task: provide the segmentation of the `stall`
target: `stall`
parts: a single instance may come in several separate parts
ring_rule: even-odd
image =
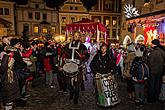
[[[155,39],[159,39],[162,45],[165,45],[165,9],[161,10],[145,14],[141,15],[137,17],[129,18],[127,19],[128,31],[130,33],[131,33],[133,41],[135,41],[135,43],[142,43],[148,45],[150,45],[152,40]]]
[[[104,38],[104,42],[106,42],[106,35],[107,37],[106,33],[107,29],[106,28],[102,23],[91,21],[90,19],[86,18],[85,18],[80,21],[69,24],[66,25],[66,40],[68,40],[68,36],[69,36],[71,32],[75,31],[79,31],[81,33],[93,34],[91,35],[96,34],[95,38],[98,43],[100,41],[101,33],[103,34]]]

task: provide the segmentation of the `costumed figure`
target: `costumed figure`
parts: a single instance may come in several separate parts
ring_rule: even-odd
[[[97,53],[99,46],[99,44],[98,43],[94,43],[90,52],[90,56],[87,63],[87,72],[90,73],[91,71],[90,64],[94,57]]]

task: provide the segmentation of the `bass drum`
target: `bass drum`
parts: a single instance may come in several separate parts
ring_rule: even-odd
[[[99,106],[104,107],[108,107],[113,106],[120,103],[120,101],[118,93],[117,84],[113,75],[111,74],[101,74],[97,73],[95,77],[96,94],[97,104]]]
[[[63,68],[63,72],[65,76],[69,77],[73,77],[77,75],[78,73],[78,65],[75,63],[69,62],[71,63],[68,63],[64,64]]]

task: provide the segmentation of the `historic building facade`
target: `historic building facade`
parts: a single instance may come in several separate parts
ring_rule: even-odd
[[[60,32],[60,36],[56,36],[59,38],[61,39],[59,40],[67,40],[70,39],[71,35],[71,33],[68,33],[68,37],[69,35],[68,39],[66,39],[66,25],[75,22],[82,20],[84,18],[88,18],[90,17],[88,12],[80,0],[67,0],[61,8],[60,8],[59,12],[59,16]]]
[[[153,39],[157,38],[160,39],[160,40],[163,44],[165,40],[165,18],[165,0],[122,0],[122,29],[121,27],[122,33],[121,31],[122,36],[120,42],[124,44],[125,45],[130,42],[141,43],[143,43],[149,45]],[[129,9],[128,7],[132,8],[130,9],[136,8],[136,10],[139,15],[136,14],[128,17],[128,16],[125,15],[129,15]],[[127,13],[124,12],[127,11]]]
[[[2,36],[13,35],[15,35],[15,29],[14,14],[14,2],[11,2],[11,0],[0,0],[0,40]]]
[[[59,32],[58,13],[55,9],[47,7],[45,2],[42,1],[44,0],[28,0],[28,1],[27,5],[16,5],[16,21],[17,35],[22,36],[23,34],[21,33],[26,33],[30,36],[34,37],[38,37],[42,36],[47,38],[47,37],[51,36],[55,36],[60,33]]]
[[[104,24],[106,26],[107,30],[107,41],[115,43],[117,43],[121,35],[120,32],[121,22],[120,18],[121,20],[121,13],[120,15],[121,9],[120,11],[121,4],[121,0],[98,0],[98,1],[97,5],[93,7],[91,11],[89,12],[90,16],[90,18],[94,21],[100,22]],[[102,36],[101,36],[102,38],[104,37]]]
[[[119,39],[120,35],[120,28],[121,20],[120,22],[121,17],[120,10],[120,0],[98,0],[96,6],[92,7],[92,10],[88,11],[86,9],[83,5],[83,3],[79,0],[67,0],[61,8],[59,12],[59,16],[60,32],[61,37],[66,35],[66,24],[70,24],[70,23],[79,21],[83,19],[83,18],[87,18],[95,22],[99,22],[105,25],[107,29],[107,41],[110,41],[115,42]],[[103,32],[100,36],[101,40],[105,39],[102,37],[105,36]],[[96,34],[95,37],[96,39]]]

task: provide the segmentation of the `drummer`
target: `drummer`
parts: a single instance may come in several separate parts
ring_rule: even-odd
[[[111,74],[115,73],[115,65],[113,63],[113,58],[112,60],[108,51],[108,46],[104,43],[103,43],[100,49],[93,59],[90,65],[91,69],[93,74],[96,75],[96,73],[104,74],[113,73]]]
[[[80,32],[76,31],[73,34],[73,38],[71,42],[66,45],[64,49],[65,49],[66,63],[72,62],[76,63],[79,67],[79,72],[77,76],[75,77],[70,77],[72,78],[68,77],[67,80],[68,86],[70,93],[70,98],[68,99],[72,100],[73,99],[74,104],[78,104],[79,92],[80,86],[82,90],[83,88],[84,90],[84,83],[83,85],[84,76],[83,72],[82,69],[83,71],[83,66],[82,66],[85,61],[89,57],[86,47],[80,40]]]
[[[94,75],[95,79],[94,84],[96,85],[94,85],[96,89],[95,89],[96,91],[95,92],[97,104],[99,106],[108,107],[117,104],[119,101],[118,95],[116,91],[117,91],[117,88],[116,83],[113,77],[113,75],[115,72],[115,66],[113,62],[113,58],[112,60],[109,53],[107,50],[108,50],[108,46],[106,44],[102,44],[99,51],[98,52],[94,57],[90,64],[91,70]],[[98,87],[98,83],[96,79],[96,78],[100,78],[97,76],[108,76],[108,78],[112,78],[114,80],[108,80],[103,78],[104,80],[98,82],[100,83]],[[100,101],[100,97],[104,97],[101,99]],[[113,85],[111,85],[112,83],[113,81]],[[108,82],[108,83],[106,82],[107,80]]]

